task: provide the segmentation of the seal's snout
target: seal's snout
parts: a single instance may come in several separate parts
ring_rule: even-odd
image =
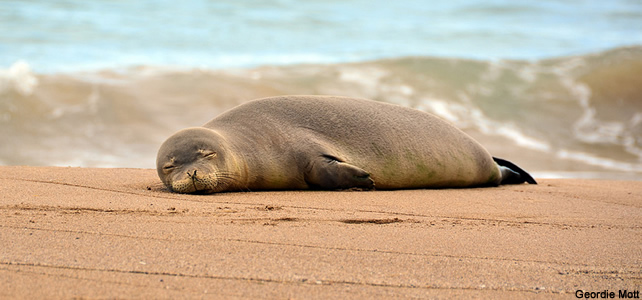
[[[197,169],[193,168],[187,171],[181,172],[174,177],[170,184],[173,191],[181,193],[210,193],[215,191],[218,183],[216,172],[207,170]]]
[[[197,174],[197,170],[194,170],[193,173],[187,172],[188,177],[191,179],[194,189],[194,191],[192,192],[198,193],[198,192],[203,189],[199,187],[203,185],[198,181],[200,181],[196,175]]]

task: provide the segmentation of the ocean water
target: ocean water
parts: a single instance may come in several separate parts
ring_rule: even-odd
[[[285,94],[332,94],[362,97],[408,106],[436,114],[454,123],[480,141],[492,154],[509,159],[542,177],[579,177],[642,180],[642,1],[449,1],[442,3],[413,0],[403,1],[277,1],[53,1],[35,0],[31,1],[0,1],[0,132],[3,140],[0,150],[0,164],[153,168],[157,149],[165,138],[181,128],[201,125],[228,108],[255,98]]]

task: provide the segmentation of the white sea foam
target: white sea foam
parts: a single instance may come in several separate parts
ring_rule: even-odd
[[[346,82],[356,83],[370,89],[377,89],[380,83],[382,78],[386,76],[389,73],[384,70],[378,68],[372,67],[359,68],[355,67],[345,67],[341,69],[339,75],[339,79]]]
[[[38,85],[38,78],[32,73],[30,65],[24,61],[17,61],[7,69],[0,69],[0,94],[8,92],[13,90],[24,96],[28,96],[32,94],[35,89]]]
[[[628,122],[624,120],[620,121],[604,121],[597,118],[597,111],[595,107],[591,106],[591,100],[592,92],[589,86],[572,78],[569,74],[569,70],[586,64],[586,60],[582,58],[573,58],[559,67],[556,72],[563,86],[566,87],[571,94],[578,103],[582,111],[582,115],[574,123],[572,128],[574,137],[578,140],[588,144],[611,144],[625,147],[625,151],[636,156],[642,161],[642,149],[638,145],[638,141],[639,137],[636,137],[632,128],[642,122],[642,113],[635,113]],[[564,158],[583,161],[589,164],[609,168],[626,171],[639,171],[640,165],[619,162],[611,159],[603,158],[582,152],[575,152],[564,150],[560,150],[557,155]]]
[[[608,158],[601,157],[591,154],[583,152],[566,150],[567,149],[562,149],[555,153],[556,157],[563,159],[572,160],[580,162],[587,164],[601,167],[609,169],[616,170],[631,172],[642,172],[642,164],[627,163]]]
[[[603,171],[599,172],[587,171],[584,172],[580,171],[535,171],[530,173],[534,178],[543,179],[595,179],[618,180],[640,180],[640,174],[638,173],[623,172],[609,171]]]
[[[460,123],[460,117],[458,116],[465,107],[455,104],[450,104],[445,101],[435,99],[423,100],[423,104],[431,111],[435,114],[451,122],[456,123]],[[419,107],[420,110],[424,107]],[[455,113],[456,110],[459,113]]]
[[[496,125],[495,131],[497,135],[506,137],[510,139],[520,146],[531,149],[544,152],[548,152],[551,150],[551,146],[545,142],[532,137],[530,137],[519,131],[514,124],[509,124],[507,125]]]
[[[457,103],[452,103],[436,99],[425,99],[423,102],[426,108],[437,115],[449,121],[454,123],[461,128],[475,128],[486,134],[502,136],[511,140],[520,146],[538,151],[547,152],[551,150],[551,146],[546,142],[527,135],[520,131],[515,124],[496,121],[490,119],[479,109],[470,104],[467,106]]]

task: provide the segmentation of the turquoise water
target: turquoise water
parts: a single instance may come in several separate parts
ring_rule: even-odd
[[[608,1],[578,0],[556,1],[519,1],[505,0],[483,1],[431,1],[415,0],[393,1],[348,0],[298,1],[291,0],[245,1],[164,0],[130,1],[97,0],[81,1],[0,1],[0,68],[6,68],[18,61],[25,61],[37,72],[57,72],[114,68],[143,65],[216,68],[245,67],[302,63],[335,63],[410,56],[428,56],[485,59],[538,59],[600,51],[628,45],[642,44],[642,1],[620,0]]]

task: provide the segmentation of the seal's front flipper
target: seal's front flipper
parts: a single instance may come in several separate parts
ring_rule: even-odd
[[[305,181],[312,187],[324,189],[346,189],[353,188],[374,189],[374,181],[370,178],[370,174],[362,169],[344,162],[333,156],[329,155],[322,155],[312,161],[311,166],[305,174]]]
[[[526,182],[530,184],[537,184],[533,177],[525,171],[516,165],[509,161],[494,157],[492,159],[496,162],[500,169],[502,178],[500,184],[520,184]]]

